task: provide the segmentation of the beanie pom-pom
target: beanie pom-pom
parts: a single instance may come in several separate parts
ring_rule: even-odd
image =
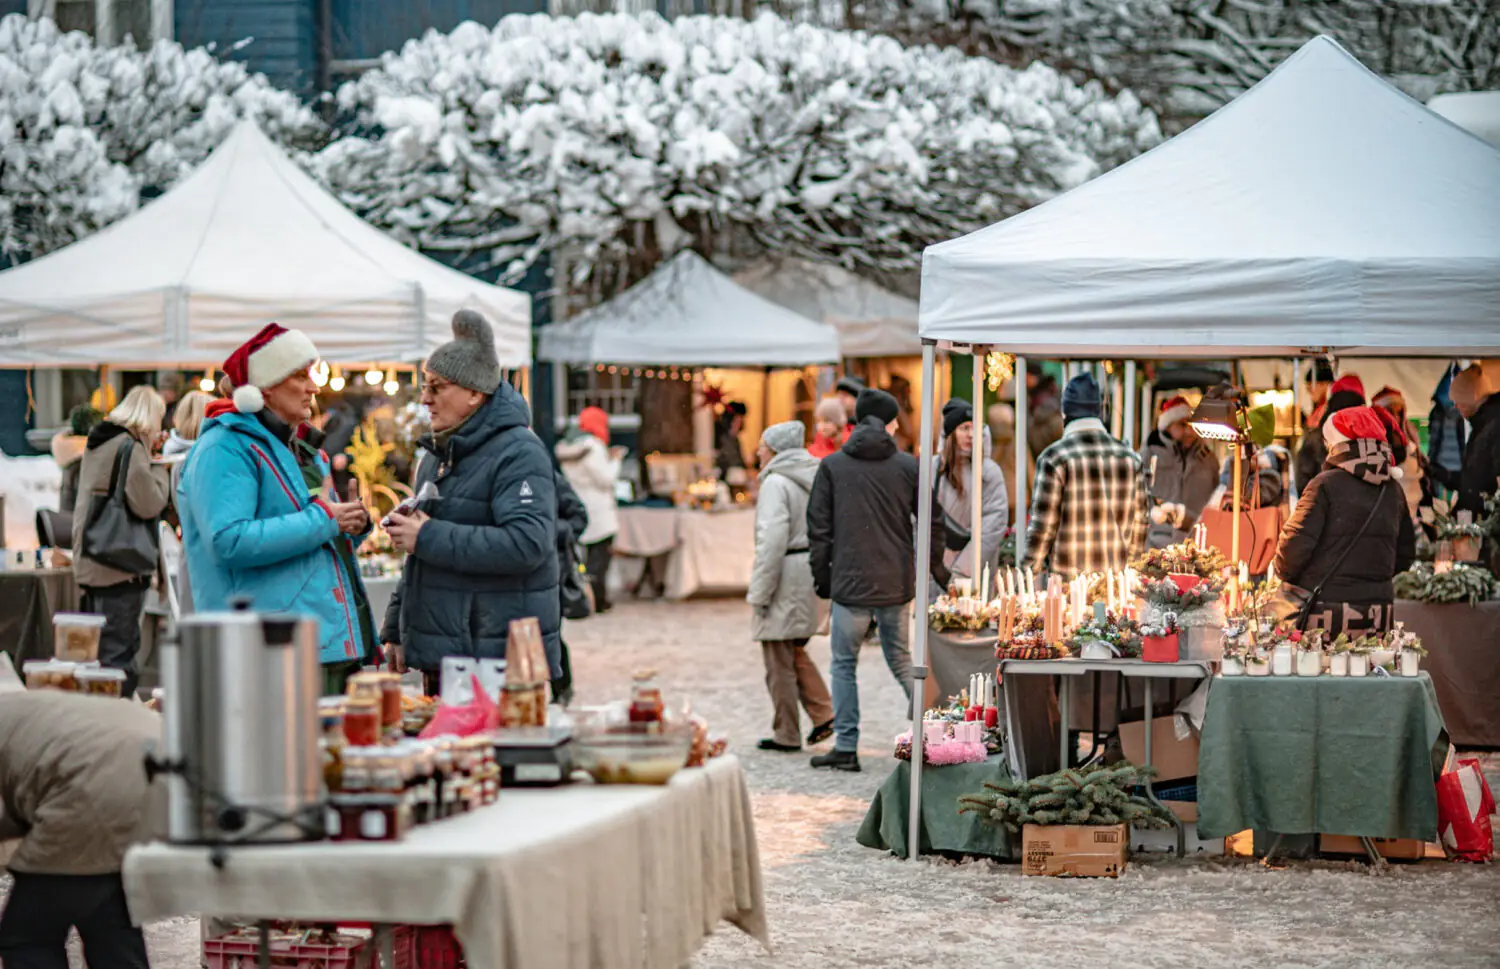
[[[252,414],[260,412],[264,407],[264,399],[262,391],[256,386],[248,384],[237,388],[233,391],[232,400],[237,410],[244,414]]]
[[[1401,467],[1393,465],[1390,470],[1391,477],[1398,480],[1404,478],[1404,471]]]

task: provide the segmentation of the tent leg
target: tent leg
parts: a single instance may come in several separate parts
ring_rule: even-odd
[[[1233,508],[1231,548],[1231,561],[1237,570],[1240,563],[1240,535],[1242,484],[1242,455],[1244,448],[1244,441],[1237,439],[1232,444],[1234,457],[1233,464],[1233,490],[1232,494]]]
[[[907,859],[915,859],[920,853],[921,811],[921,783],[923,764],[923,745],[922,717],[924,709],[928,635],[928,612],[931,582],[929,568],[932,549],[933,491],[933,462],[930,455],[924,454],[919,464],[916,583],[916,610],[913,622],[912,744],[911,751]],[[933,343],[923,342],[923,387],[934,386],[935,347]],[[922,408],[920,440],[927,443],[933,440],[934,408],[930,405]]]
[[[1140,432],[1140,441],[1143,447],[1150,435],[1152,406],[1154,402],[1153,388],[1149,380],[1141,387],[1141,397],[1140,422],[1139,426]]]
[[[975,348],[973,359],[973,403],[971,461],[972,474],[971,501],[971,578],[983,601],[989,601],[988,591],[977,589],[983,574],[983,489],[982,474],[985,439],[984,430],[988,425],[984,417],[983,403],[986,355],[982,348]]]
[[[1134,448],[1137,435],[1136,395],[1136,360],[1128,359],[1124,365],[1122,401],[1124,411],[1122,425],[1125,435],[1123,442]]]
[[[1029,446],[1028,441],[1029,419],[1028,392],[1026,373],[1027,362],[1024,356],[1016,355],[1014,364],[1015,412],[1014,440],[1015,444],[1015,480],[1017,485],[1010,499],[1014,512],[1011,517],[1015,528],[1015,549],[1016,565],[1020,567],[1026,558],[1026,537],[1030,490],[1033,484],[1027,475]]]
[[[1286,469],[1286,477],[1290,484],[1290,503],[1294,509],[1300,497],[1295,472],[1294,474],[1295,458],[1302,440],[1302,361],[1300,357],[1292,359],[1292,389],[1294,401],[1294,415],[1290,450],[1293,457],[1293,468]]]

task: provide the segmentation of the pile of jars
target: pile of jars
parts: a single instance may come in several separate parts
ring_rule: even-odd
[[[325,699],[320,704],[325,784],[330,796],[325,825],[329,839],[344,841],[391,841],[400,839],[412,826],[455,816],[495,802],[498,798],[500,773],[491,737],[440,737],[429,740],[405,739],[401,732],[400,679],[393,674],[365,673],[351,678],[348,697]]]

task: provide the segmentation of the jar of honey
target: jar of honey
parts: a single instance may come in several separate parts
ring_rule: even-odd
[[[378,698],[370,698],[351,696],[346,702],[344,707],[343,730],[348,743],[353,746],[364,747],[379,745],[382,736]]]

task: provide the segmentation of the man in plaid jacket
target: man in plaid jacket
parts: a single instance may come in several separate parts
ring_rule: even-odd
[[[1102,404],[1100,389],[1091,375],[1084,373],[1068,383],[1061,403],[1066,426],[1062,438],[1044,450],[1037,461],[1037,474],[1027,538],[1027,565],[1039,573],[1052,572],[1070,578],[1082,573],[1124,568],[1130,559],[1144,550],[1148,531],[1148,493],[1139,454],[1111,436],[1101,420]]]

